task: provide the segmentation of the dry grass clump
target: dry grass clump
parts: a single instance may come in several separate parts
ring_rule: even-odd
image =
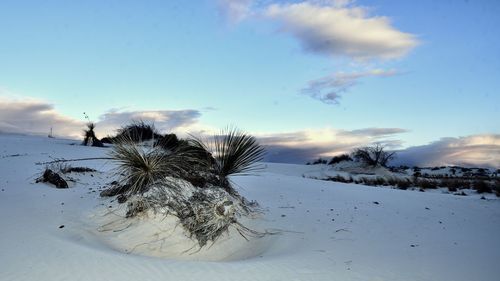
[[[209,242],[214,243],[224,234],[228,232],[230,227],[234,227],[238,233],[246,239],[249,237],[258,237],[268,234],[251,230],[238,222],[238,217],[249,214],[248,209],[245,202],[239,198],[232,196],[224,190],[216,187],[208,188],[201,188],[193,186],[186,181],[173,178],[168,178],[161,182],[151,187],[150,190],[141,196],[137,196],[132,197],[127,206],[127,217],[135,217],[141,215],[145,215],[149,212],[166,216],[171,215],[178,218],[179,222],[187,233],[189,237],[195,240],[200,248],[206,246]]]

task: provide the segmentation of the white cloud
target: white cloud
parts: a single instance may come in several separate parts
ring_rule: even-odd
[[[422,166],[460,165],[475,166],[488,166],[496,168],[500,168],[500,135],[496,134],[483,134],[454,138],[450,137],[444,138],[426,145],[411,147],[398,152],[398,157],[394,163],[399,164]]]
[[[0,132],[44,135],[48,135],[52,127],[53,129],[53,134],[57,136],[70,137],[76,138],[81,136],[81,132],[84,126],[84,122],[62,115],[55,110],[53,105],[39,100],[26,98],[21,100],[10,98],[0,97]]]
[[[358,84],[360,79],[367,77],[387,77],[399,74],[396,70],[390,70],[374,69],[366,71],[345,73],[346,72],[339,72],[317,79],[309,81],[308,85],[301,90],[301,93],[312,97],[328,104],[334,104],[338,103],[342,93],[348,92],[350,88]]]
[[[366,8],[352,5],[350,1],[305,1],[300,3],[286,4],[272,4],[265,9],[264,15],[280,23],[282,31],[293,35],[301,44],[305,51],[330,56],[344,56],[358,60],[375,59],[392,59],[401,57],[405,55],[418,44],[417,36],[399,30],[392,26],[389,18],[382,16],[371,16]]]
[[[252,11],[251,7],[254,0],[217,0],[217,4],[220,12],[224,18],[226,18],[229,22],[233,23],[237,23],[245,19],[251,15]]]
[[[96,133],[100,136],[104,136],[110,134],[114,134],[116,130],[132,121],[138,121],[153,122],[156,128],[162,133],[172,132],[174,131],[178,132],[183,131],[197,123],[201,114],[198,110],[189,109],[185,110],[165,110],[143,111],[123,111],[111,110],[100,116],[99,120],[96,124]]]
[[[82,136],[82,132],[85,127],[86,121],[72,118],[57,112],[53,105],[44,101],[28,98],[21,99],[2,97],[0,95],[0,132],[42,135],[48,135],[52,127],[54,136],[80,139]],[[186,131],[202,131],[208,129],[198,124],[198,119],[202,114],[197,110],[187,109],[185,110],[167,110],[145,111],[122,111],[112,110],[102,115],[96,123],[96,133],[98,137],[103,137],[109,134],[114,134],[116,130],[122,126],[135,120],[153,121],[157,129],[162,133],[171,132],[185,134]]]

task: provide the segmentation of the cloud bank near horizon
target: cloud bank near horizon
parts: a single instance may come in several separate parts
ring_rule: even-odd
[[[85,128],[86,121],[75,119],[64,115],[56,111],[54,105],[43,101],[29,98],[20,100],[16,99],[0,97],[0,132],[41,135],[48,135],[52,128],[54,136],[80,139],[84,128]],[[96,123],[96,135],[101,138],[105,136],[114,134],[116,130],[133,121],[139,121],[154,122],[156,128],[161,132],[172,132],[181,133],[191,128],[200,130],[197,126],[198,120],[201,115],[200,111],[192,109],[180,110],[160,110],[138,111],[120,111],[112,109],[101,115]]]
[[[442,138],[427,145],[415,146],[402,150],[398,151],[398,157],[393,164],[402,164],[412,166],[434,166],[451,165],[474,166],[487,166],[493,168],[500,168],[500,134],[481,134],[462,137],[450,137]]]
[[[282,162],[302,164],[312,161],[321,157],[327,159],[333,156],[351,152],[356,148],[379,143],[386,145],[387,149],[397,152],[397,157],[390,164],[395,166],[402,165],[426,167],[454,165],[465,166],[476,166],[494,168],[500,168],[500,134],[482,134],[459,137],[446,137],[428,144],[401,149],[401,141],[391,137],[406,131],[395,128],[368,128],[359,130],[335,132],[331,130],[330,135],[336,140],[313,142],[311,136],[304,132],[277,135],[270,138],[260,138],[261,142],[268,148],[268,154],[265,160],[271,162]],[[322,135],[328,132],[321,131],[316,133]]]
[[[84,128],[85,122],[68,117],[61,114],[56,111],[53,104],[38,100],[29,98],[21,100],[0,97],[0,132],[42,135],[48,135],[52,128],[55,135],[66,137],[80,137],[82,129]]]
[[[319,157],[327,158],[339,154],[351,152],[354,148],[379,143],[386,145],[388,149],[398,151],[398,157],[392,164],[399,164],[422,166],[458,165],[500,167],[500,134],[485,134],[460,137],[451,137],[443,138],[429,144],[401,149],[402,142],[397,135],[409,132],[401,128],[366,128],[353,130],[327,129],[308,130],[284,133],[257,134],[258,141],[267,148],[267,155],[265,161],[303,164]],[[17,100],[0,97],[0,132],[42,135],[47,135],[53,127],[54,136],[80,139],[85,125],[84,121],[72,118],[59,113],[52,104],[40,100],[30,99]],[[201,115],[200,111],[192,109],[180,110],[121,111],[111,110],[101,115],[97,125],[98,136],[103,137],[108,134],[113,134],[116,129],[134,120],[153,121],[158,129],[163,132],[173,132],[184,135],[188,132],[203,134],[213,131],[199,122]]]
[[[153,122],[157,130],[163,133],[184,131],[188,128],[197,123],[199,118],[201,115],[200,111],[192,109],[188,109],[184,110],[160,110],[138,111],[125,111],[111,110],[101,115],[97,123],[96,132],[100,135],[114,134],[116,130],[133,121],[138,121]]]

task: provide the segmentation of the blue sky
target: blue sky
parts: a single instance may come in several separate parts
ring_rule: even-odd
[[[83,121],[83,111],[98,122],[108,112],[123,112],[196,110],[199,114],[191,123],[197,123],[196,128],[219,128],[231,123],[258,135],[274,135],[327,130],[354,131],[366,128],[400,128],[400,133],[384,135],[388,140],[397,140],[401,148],[424,145],[449,137],[456,138],[480,135],[494,135],[493,142],[498,145],[500,102],[500,37],[497,30],[500,25],[500,1],[267,1],[233,0],[172,1],[0,1],[0,96],[6,97],[4,103],[20,102],[28,98],[49,104],[53,113],[64,120]],[[337,15],[337,11],[363,11],[362,19],[375,21],[367,29],[367,34],[349,40],[366,29],[355,29],[352,18],[338,19],[334,16],[323,18],[318,14],[324,11],[328,15]],[[315,81],[336,83],[334,88],[320,88],[321,98],[312,94],[317,88],[306,90]],[[388,33],[388,37],[380,39],[376,45],[358,46],[356,42]],[[372,26],[380,23],[381,17],[386,17],[387,24],[370,33]],[[331,98],[324,98],[327,91],[336,92]],[[345,29],[330,31],[341,24]],[[365,136],[370,140],[382,140],[377,137]],[[305,13],[312,10],[319,15]]]

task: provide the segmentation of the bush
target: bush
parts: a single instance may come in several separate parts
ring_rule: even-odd
[[[379,166],[386,167],[389,161],[395,158],[395,152],[389,152],[385,151],[385,147],[379,144],[376,145],[376,146],[360,148],[354,150],[352,154],[354,159],[365,164],[365,165],[374,167]]]
[[[397,185],[397,188],[404,190],[408,189],[411,185],[411,181],[409,180],[400,180],[399,182],[398,180],[396,187]]]
[[[327,164],[327,160],[325,159],[319,158],[313,162],[312,161],[312,165],[325,164]]]
[[[88,146],[103,147],[103,143],[97,138],[94,131],[95,127],[95,124],[91,122],[90,121],[87,125],[87,129],[85,130],[84,131],[84,139],[82,143],[82,145]]]
[[[343,155],[335,156],[328,162],[328,165],[333,165],[340,162],[345,161],[352,161],[353,159],[347,154],[341,154]]]
[[[181,141],[178,139],[176,135],[172,133],[173,134],[167,134],[163,136],[158,137],[156,143],[156,145],[158,145],[162,147],[163,149],[172,151],[179,147],[180,144],[181,146]]]
[[[486,181],[481,180],[477,180],[475,181],[474,181],[472,186],[474,190],[476,190],[478,194],[485,193],[491,193],[492,191],[491,187],[490,186]]]
[[[339,175],[337,175],[332,177],[328,177],[324,180],[331,181],[345,183],[354,183],[352,182],[358,183],[351,177],[350,177],[347,179]]]
[[[419,187],[420,187],[425,190],[426,189],[435,189],[438,187],[436,182],[433,180],[427,180],[422,179],[418,180],[415,180],[415,185]]]
[[[231,194],[235,193],[229,182],[228,176],[233,175],[246,175],[261,168],[255,165],[255,164],[263,159],[265,152],[264,148],[258,144],[257,139],[235,128],[227,128],[219,133],[221,134],[214,135],[206,144],[198,139],[194,139],[190,140],[190,144],[194,147],[198,148],[201,153],[206,152],[209,157],[208,165],[211,170],[213,170],[219,179],[219,186],[223,187]]]
[[[160,139],[162,136],[158,132],[154,126],[154,123],[150,123],[140,120],[142,121],[134,121],[130,124],[125,126],[118,130],[117,136],[113,138],[113,141],[120,141],[125,138],[126,139],[136,143],[154,139]]]

